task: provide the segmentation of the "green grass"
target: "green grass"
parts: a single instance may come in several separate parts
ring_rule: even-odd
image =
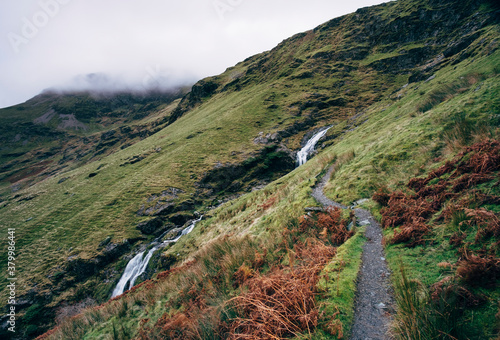
[[[495,135],[497,127],[494,119],[497,108],[499,91],[498,82],[499,76],[495,69],[500,60],[497,52],[488,57],[483,57],[473,65],[468,66],[468,62],[452,71],[447,69],[437,72],[435,79],[430,82],[412,84],[405,89],[404,96],[398,101],[383,101],[371,107],[362,119],[370,118],[355,130],[345,135],[344,138],[326,151],[338,154],[352,151],[357,155],[338,170],[327,185],[325,192],[332,198],[339,199],[342,203],[347,204],[361,198],[369,198],[382,183],[390,187],[395,187],[402,184],[412,176],[418,176],[423,168],[431,165],[434,159],[456,152],[459,148],[473,141],[474,136]],[[432,92],[434,88],[441,88],[444,84],[460,82],[462,77],[470,77],[481,73],[485,80],[470,86],[468,90],[449,99],[423,114],[418,112],[418,106],[427,99],[419,94],[423,92]]]
[[[313,335],[312,339],[328,339],[332,336],[340,338],[340,333],[346,337],[350,334],[354,313],[354,308],[355,296],[357,289],[356,282],[361,263],[361,259],[363,247],[366,240],[364,236],[365,226],[357,229],[356,234],[337,249],[337,253],[335,257],[327,266],[323,272],[325,276],[318,284],[320,291],[325,291],[325,295],[321,295],[320,302],[322,305],[321,311],[330,317],[337,315],[334,319],[330,320],[330,323],[321,327],[324,329],[330,329],[329,333],[338,333],[326,335],[324,330],[319,330]]]
[[[464,308],[456,291],[450,285],[450,290],[440,296],[438,301],[431,298],[430,286],[448,277],[453,277],[455,273],[454,269],[448,267],[438,266],[438,263],[449,263],[454,265],[458,259],[457,250],[451,247],[445,239],[436,235],[432,245],[410,248],[397,245],[388,246],[386,250],[387,260],[393,274],[391,278],[395,288],[395,297],[399,310],[392,328],[398,339],[450,339],[444,334],[449,334],[458,339],[491,339],[495,337],[496,320],[495,316],[498,311],[499,290],[483,289],[474,289],[473,293],[486,297],[486,302],[479,307],[472,307]],[[386,231],[385,235],[387,236],[393,232]]]

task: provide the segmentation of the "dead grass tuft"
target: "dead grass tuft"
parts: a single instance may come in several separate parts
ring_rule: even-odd
[[[287,272],[278,269],[268,275],[255,277],[248,282],[248,291],[233,300],[237,309],[243,317],[236,319],[231,326],[231,339],[280,339],[284,337],[296,336],[302,332],[314,329],[318,321],[318,314],[314,297],[316,282],[317,278],[308,271],[304,270],[299,270]]]
[[[495,284],[500,274],[500,259],[491,255],[482,257],[481,256],[473,255],[469,250],[464,250],[462,258],[458,263],[457,274],[464,282],[472,286],[481,286]]]
[[[353,235],[353,232],[348,231],[347,226],[347,221],[342,219],[342,212],[340,208],[336,208],[329,206],[325,213],[318,214],[317,225],[320,230],[324,233],[324,235],[330,234],[330,242],[335,245],[340,245],[342,244]],[[325,234],[323,231],[324,229],[327,234]]]
[[[387,206],[390,198],[390,193],[387,187],[384,186],[379,188],[372,197],[372,199],[384,207]]]
[[[326,245],[320,241],[309,238],[304,244],[298,243],[295,249],[297,265],[286,270],[282,268],[276,268],[266,275],[258,275],[247,281],[246,285],[248,290],[244,293],[231,300],[238,312],[241,316],[233,321],[230,326],[230,339],[280,339],[292,336],[296,336],[304,332],[311,332],[318,324],[319,314],[315,299],[319,274],[329,259],[335,255],[335,248]]]
[[[382,223],[385,228],[400,228],[395,231],[390,243],[405,243],[411,247],[425,243],[424,236],[433,229],[427,225],[433,215],[445,207],[437,218],[437,222],[444,219],[447,223],[451,222],[459,230],[451,236],[450,244],[460,247],[467,236],[463,229],[467,229],[473,226],[478,228],[475,240],[476,244],[492,237],[500,238],[500,220],[497,215],[484,209],[470,209],[471,206],[479,206],[486,203],[493,204],[500,201],[499,197],[486,194],[472,188],[480,184],[494,180],[497,172],[500,168],[500,142],[491,139],[487,139],[464,149],[454,158],[428,174],[426,178],[412,178],[408,183],[408,188],[414,190],[415,194],[398,191],[390,193],[380,190],[372,197],[385,207],[381,210],[382,218]],[[458,196],[462,198],[457,202]]]
[[[424,244],[425,240],[424,236],[432,229],[421,219],[415,218],[413,221],[405,223],[400,229],[399,231],[395,231],[391,241],[392,244],[396,244],[403,243],[408,247],[413,247]]]
[[[244,283],[249,279],[253,277],[254,277],[255,273],[253,269],[250,268],[246,265],[244,264],[240,266],[240,268],[234,273],[233,278],[233,285],[235,288],[242,285]]]

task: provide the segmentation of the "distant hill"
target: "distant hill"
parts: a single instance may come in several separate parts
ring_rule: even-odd
[[[0,140],[2,144],[0,151],[0,179],[4,185],[13,184],[7,191],[20,189],[23,185],[35,183],[48,176],[98,159],[117,150],[128,146],[160,130],[168,124],[170,107],[176,100],[181,98],[189,89],[185,88],[177,88],[169,92],[133,93],[59,92],[48,90],[28,101],[22,104],[0,110]]]

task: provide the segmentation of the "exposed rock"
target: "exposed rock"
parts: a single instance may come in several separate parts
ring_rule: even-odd
[[[142,234],[149,235],[154,234],[155,232],[163,226],[163,220],[161,217],[157,217],[150,220],[139,223],[136,227]]]
[[[139,162],[145,159],[148,155],[136,155],[127,159],[127,161],[119,165],[122,167],[123,166],[134,164]]]
[[[169,221],[170,221],[176,225],[183,225],[190,220],[194,219],[195,216],[193,214],[189,213],[179,213],[169,217]]]
[[[480,36],[480,32],[477,32],[461,38],[460,40],[452,42],[449,46],[443,53],[444,57],[448,58],[464,50],[475,40]]]
[[[137,216],[164,216],[180,211],[193,209],[195,202],[191,200],[187,200],[180,203],[173,202],[177,199],[179,194],[183,193],[185,192],[181,189],[173,187],[170,187],[160,193],[153,194],[146,198],[147,203],[151,203],[157,200],[156,204],[152,206],[147,207],[144,203],[137,212]]]
[[[61,122],[58,127],[60,129],[67,129],[84,130],[84,131],[88,130],[88,127],[77,119],[74,114],[60,114],[59,117],[61,120]]]
[[[202,178],[197,184],[198,188],[197,195],[206,197],[214,195],[216,193],[224,192],[225,195],[242,191],[250,191],[252,187],[252,183],[256,180],[260,183],[267,183],[278,178],[294,169],[295,165],[295,160],[293,152],[281,144],[269,144],[252,157],[250,157],[241,163],[227,163],[221,167],[220,165],[205,173]]]
[[[280,132],[270,133],[269,133],[264,136],[264,132],[260,132],[258,137],[255,138],[253,142],[255,143],[253,144],[269,144],[276,143],[281,141],[281,137],[279,133]]]
[[[146,210],[146,215],[163,216],[168,215],[175,212],[179,208],[176,208],[176,204],[173,202],[167,202],[169,203],[162,204],[158,203],[156,208],[150,208]]]
[[[202,80],[197,83],[192,87],[191,91],[191,95],[195,98],[199,100],[200,99],[210,96],[215,93],[219,86],[217,83],[211,80]]]
[[[173,187],[170,187],[165,190],[161,192],[161,197],[164,198],[166,197],[172,199],[177,198],[179,193],[183,193],[185,192],[181,189]]]
[[[79,282],[91,276],[124,254],[130,251],[131,244],[129,240],[125,240],[121,243],[110,243],[95,257],[88,259],[84,259],[77,257],[70,260],[66,263],[65,270],[63,270],[75,278],[75,282]],[[65,277],[65,280],[70,279]]]
[[[58,182],[58,184],[60,184],[64,182],[70,178],[68,177],[63,177],[65,178],[61,178]]]
[[[162,239],[163,240],[172,240],[178,237],[182,232],[183,228],[176,228],[169,230]]]
[[[408,78],[408,83],[413,83],[425,80],[429,78],[431,74],[423,71],[421,70],[417,70],[417,71],[410,75],[409,80]]]
[[[41,116],[33,120],[33,123],[36,124],[48,124],[56,114],[55,110],[51,109],[50,110]]]
[[[305,210],[307,212],[324,212],[325,210],[324,208],[320,207],[306,207]]]
[[[219,88],[219,84],[213,79],[207,78],[200,81],[194,85],[191,90],[187,95],[183,97],[181,101],[176,108],[172,113],[169,118],[169,124],[174,122],[186,112],[200,103],[205,99],[211,96],[216,93],[217,89]]]
[[[112,238],[113,237],[109,236],[108,237],[104,239],[104,240],[100,242],[99,247],[100,248],[101,248],[107,245],[111,242]]]
[[[396,56],[382,59],[372,62],[369,66],[378,71],[396,73],[400,73],[407,70],[412,69],[416,67],[420,64],[427,60],[431,59],[436,53],[436,49],[431,46],[426,46],[424,47],[419,47],[408,50],[407,52],[401,55]]]

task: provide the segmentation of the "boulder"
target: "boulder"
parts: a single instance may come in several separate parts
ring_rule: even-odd
[[[172,240],[178,237],[182,232],[183,228],[176,228],[172,229],[166,233],[162,240],[169,241],[167,240]]]

